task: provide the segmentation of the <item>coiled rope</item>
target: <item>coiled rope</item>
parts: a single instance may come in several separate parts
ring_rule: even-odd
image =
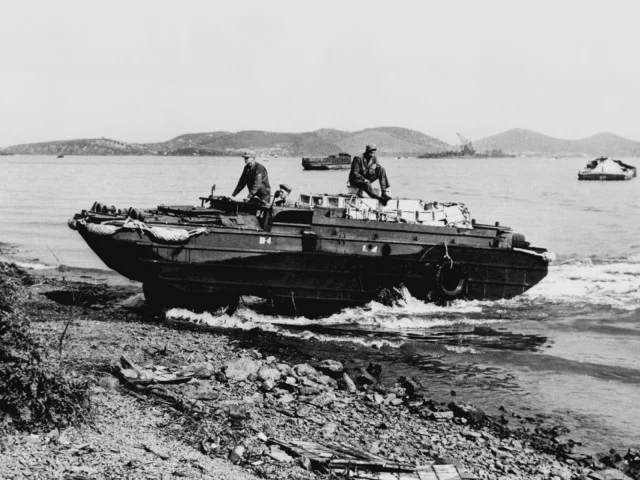
[[[155,241],[170,243],[182,243],[188,241],[191,237],[209,232],[203,227],[191,230],[187,230],[180,228],[148,227],[144,222],[128,217],[122,226],[113,225],[108,223],[92,223],[81,220],[75,221],[73,227],[69,224],[71,228],[80,226],[84,227],[87,231],[95,235],[110,236],[121,230],[125,229],[138,231],[142,234],[147,234]]]

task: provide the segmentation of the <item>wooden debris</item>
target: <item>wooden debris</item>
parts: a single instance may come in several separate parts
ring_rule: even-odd
[[[146,451],[155,455],[163,460],[169,460],[171,456],[167,454],[160,451],[156,448],[154,446],[147,444],[142,445],[142,447]]]
[[[277,439],[269,439],[270,443],[277,445],[290,454],[301,458],[303,463],[309,470],[320,469],[328,469],[353,479],[390,480],[463,480],[456,466],[452,465],[426,465],[418,466],[409,464],[393,462],[382,457],[362,450],[343,442],[328,442],[324,444],[295,440],[288,442]]]
[[[193,374],[180,375],[164,372],[165,368],[158,368],[154,370],[139,366],[125,355],[122,355],[120,362],[121,366],[119,370],[120,375],[129,382],[136,384],[147,384],[158,383],[169,384],[184,383],[189,381],[193,378]]]

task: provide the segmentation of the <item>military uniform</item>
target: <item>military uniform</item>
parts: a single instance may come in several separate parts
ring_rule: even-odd
[[[349,182],[350,186],[358,188],[364,191],[371,197],[381,200],[390,198],[385,191],[390,187],[385,168],[377,163],[377,156],[371,152],[376,152],[376,146],[367,145],[365,153],[361,156],[355,156],[352,161],[349,177]],[[381,195],[378,195],[370,184],[377,180],[380,182]]]
[[[236,187],[231,196],[235,196],[246,186],[249,191],[250,200],[259,202],[263,204],[268,205],[271,199],[271,191],[267,171],[263,165],[254,161],[253,162],[246,164]]]

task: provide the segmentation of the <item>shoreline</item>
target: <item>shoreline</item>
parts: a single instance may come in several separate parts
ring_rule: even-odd
[[[335,359],[315,357],[299,364],[300,358],[283,348],[273,351],[265,346],[264,331],[236,331],[151,316],[144,306],[139,284],[127,281],[117,285],[113,279],[86,281],[86,274],[58,269],[30,273],[36,284],[28,288],[29,298],[22,307],[32,318],[32,330],[49,345],[56,345],[66,320],[72,319],[60,363],[90,379],[100,435],[89,425],[74,427],[58,433],[58,445],[45,435],[31,442],[18,434],[0,456],[0,476],[11,478],[21,468],[13,456],[18,449],[33,448],[47,453],[31,467],[52,474],[47,458],[60,456],[59,442],[65,439],[88,436],[101,445],[117,444],[121,427],[113,428],[119,415],[132,415],[145,425],[155,419],[148,410],[162,411],[162,427],[152,428],[153,448],[168,452],[176,450],[176,440],[184,450],[182,459],[194,455],[223,462],[216,466],[187,468],[192,478],[221,478],[222,473],[211,473],[210,468],[222,468],[223,473],[237,468],[225,462],[230,458],[244,467],[245,472],[268,478],[321,478],[324,474],[303,468],[304,460],[278,442],[306,441],[324,445],[339,441],[399,464],[428,466],[432,463],[455,466],[464,478],[615,478],[612,466],[625,467],[613,454],[601,459],[574,454],[572,442],[560,440],[565,432],[560,426],[546,426],[532,413],[531,421],[504,410],[502,416],[491,416],[455,397],[449,403],[430,399],[428,389],[404,377],[393,383],[380,383],[376,365],[334,365],[334,372],[320,366]],[[206,372],[182,384],[147,387],[121,375],[123,355],[140,366],[171,373],[198,366]],[[114,463],[94,472],[92,478],[107,478],[110,467],[131,461],[129,451],[111,455]],[[144,448],[132,457],[145,462],[151,457],[163,464],[169,462]],[[80,467],[101,463],[98,451],[80,457]],[[531,424],[529,429],[511,426],[518,420]],[[344,381],[344,373],[355,383],[355,389]],[[110,409],[119,414],[112,417],[104,413]],[[175,468],[193,462],[180,460]]]

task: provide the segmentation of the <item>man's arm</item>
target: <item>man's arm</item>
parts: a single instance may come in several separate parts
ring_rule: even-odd
[[[234,197],[247,185],[246,174],[246,168],[242,173],[237,185],[232,194],[232,197]]]
[[[352,162],[351,169],[351,179],[356,182],[361,183],[366,183],[369,181],[363,176],[362,165],[362,160],[358,157],[354,157]]]

